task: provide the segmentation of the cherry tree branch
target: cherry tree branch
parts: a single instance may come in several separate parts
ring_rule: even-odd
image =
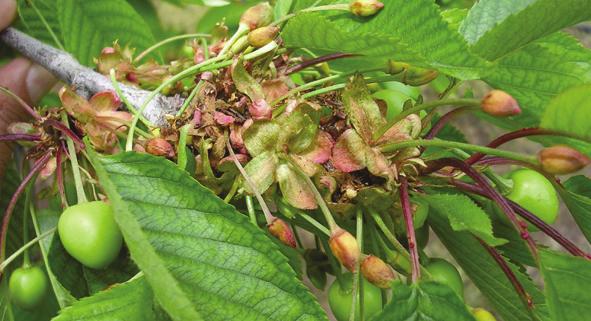
[[[88,98],[96,93],[104,91],[115,91],[109,79],[89,68],[82,65],[73,57],[69,54],[57,49],[29,36],[24,33],[10,27],[0,33],[0,40],[29,59],[50,71],[55,77],[72,86],[79,95]],[[174,115],[181,105],[183,100],[179,96],[173,97],[168,97],[158,94],[143,111],[143,116],[152,123],[158,126],[166,125],[165,115],[170,114]],[[148,98],[150,92],[121,84],[121,91],[136,109]]]

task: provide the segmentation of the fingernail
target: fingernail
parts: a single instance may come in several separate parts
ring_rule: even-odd
[[[56,80],[47,70],[40,66],[36,65],[32,65],[29,70],[27,74],[26,79],[27,92],[31,101],[36,102],[45,95],[48,90],[55,84]]]
[[[0,8],[2,8],[2,10],[0,10],[0,30],[4,29],[4,28],[8,27],[14,18],[16,11],[16,1],[14,0],[0,0]]]

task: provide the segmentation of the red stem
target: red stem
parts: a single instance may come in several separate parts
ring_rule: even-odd
[[[538,261],[538,255],[535,243],[527,229],[527,223],[520,221],[515,212],[507,200],[497,191],[496,191],[482,175],[463,161],[453,158],[443,158],[430,162],[429,168],[433,170],[432,166],[441,168],[445,166],[452,166],[459,169],[475,181],[477,185],[481,187],[484,193],[496,203],[497,203],[522,237],[526,242],[535,260]]]
[[[72,139],[78,146],[81,151],[85,148],[85,145],[81,139],[70,129],[62,123],[56,120],[52,119],[45,119],[44,123],[53,127],[60,131]]]
[[[479,238],[476,238],[480,243],[487,251],[496,262],[503,271],[511,283],[514,287],[516,291],[522,299],[527,308],[531,311],[534,307],[533,301],[531,297],[525,290],[522,285],[517,278],[513,271],[508,265],[505,261],[503,257],[493,248],[489,246],[483,241]]]
[[[495,139],[488,144],[487,147],[495,148],[500,146],[512,140],[529,136],[538,136],[543,135],[558,136],[567,137],[575,139],[580,139],[570,134],[558,131],[553,130],[534,127],[535,128],[525,128],[504,134]],[[472,165],[486,155],[480,153],[476,153],[471,156],[465,161],[468,165]]]
[[[320,63],[338,59],[350,57],[355,56],[359,56],[355,54],[345,53],[334,53],[323,56],[311,59],[304,61],[297,65],[291,67],[286,70],[285,74],[288,75],[299,71],[309,67]]]
[[[58,148],[56,154],[56,179],[62,205],[64,209],[67,205],[67,200],[65,192],[63,172],[62,161],[62,156],[64,153],[65,147],[64,149],[63,142],[62,143]]]
[[[38,141],[42,140],[40,135],[28,134],[3,134],[5,135],[0,135],[0,141]]]
[[[5,253],[6,242],[6,236],[8,229],[11,217],[19,197],[25,189],[28,184],[32,179],[48,162],[52,155],[51,150],[45,154],[38,160],[35,163],[28,174],[22,181],[15,191],[5,211],[2,223],[0,234],[0,249],[1,253],[0,257],[0,261],[3,261]]]
[[[590,255],[586,253],[571,241],[564,236],[558,231],[540,219],[535,215],[511,200],[506,199],[509,203],[516,213],[536,227],[554,240],[567,250],[567,251],[573,255],[591,259]],[[489,196],[480,188],[471,184],[456,180],[452,180],[452,184],[458,188],[467,192],[487,197]]]
[[[420,267],[418,250],[413,222],[413,218],[408,189],[408,183],[406,177],[401,176],[399,177],[400,183],[399,192],[401,204],[406,225],[407,237],[408,244],[411,258],[411,279],[412,283],[416,283],[420,278]]]
[[[445,125],[451,121],[451,120],[469,110],[473,110],[473,107],[460,107],[448,112],[441,117],[432,127],[423,139],[433,139]]]
[[[21,98],[15,94],[7,88],[3,87],[0,87],[0,92],[2,92],[7,95],[11,97],[29,114],[35,119],[37,120],[41,120],[42,118],[34,109]]]

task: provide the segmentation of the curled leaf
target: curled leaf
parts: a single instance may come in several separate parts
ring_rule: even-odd
[[[264,152],[251,160],[244,168],[250,179],[257,188],[259,193],[263,194],[275,181],[275,174],[278,164],[278,159],[274,152]],[[244,184],[245,189],[249,194],[253,194],[253,192],[247,184]]]
[[[303,177],[299,174],[287,164],[280,164],[277,169],[277,180],[284,199],[292,206],[301,209],[314,209],[318,207],[315,199],[314,194]]]
[[[345,106],[345,110],[351,123],[355,129],[364,140],[369,143],[375,130],[382,127],[386,122],[380,111],[379,107],[372,97],[362,75],[358,74],[357,73],[347,85],[342,95],[343,102]]]

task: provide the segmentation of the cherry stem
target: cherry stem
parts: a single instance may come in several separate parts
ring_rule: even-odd
[[[208,34],[198,33],[194,33],[192,34],[186,34],[170,37],[163,40],[155,44],[141,52],[138,56],[134,58],[133,63],[138,63],[149,54],[156,49],[162,46],[175,41],[180,40],[188,39],[205,38],[209,38],[212,36]]]
[[[256,220],[256,215],[253,202],[252,196],[248,195],[246,195],[245,200],[246,200],[247,210],[249,217],[250,220],[252,224],[258,227],[257,218]]]
[[[285,73],[287,75],[298,72],[304,69],[317,64],[334,60],[344,58],[357,56],[359,55],[348,53],[335,53],[307,60],[304,61],[297,65],[291,67],[286,70]]]
[[[26,251],[31,247],[36,244],[43,239],[47,237],[52,235],[56,231],[55,227],[46,231],[42,234],[36,237],[24,245],[12,254],[5,260],[0,263],[0,276],[3,272],[19,255],[24,254],[26,255]]]
[[[514,202],[505,198],[517,214],[529,222],[554,240],[563,247],[570,253],[573,255],[591,259],[591,257],[571,241],[564,236],[557,230],[543,221],[535,215]],[[471,184],[456,180],[452,180],[451,183],[458,188],[465,191],[482,196],[488,197],[488,194],[483,191],[480,187]]]
[[[532,167],[537,169],[537,167],[532,166],[532,164],[512,159],[507,159],[502,157],[498,157],[490,156],[489,157],[485,157],[480,159],[475,163],[470,165],[494,166],[495,165],[519,165],[527,167]]]
[[[64,183],[63,169],[62,164],[62,160],[64,153],[64,149],[63,142],[58,148],[56,154],[56,177],[57,185],[60,196],[62,207],[64,208],[68,207],[67,199],[66,197]]]
[[[357,260],[354,273],[353,271],[352,297],[351,308],[349,316],[349,321],[355,321],[356,312],[356,308],[357,304],[361,307],[360,315],[363,315],[363,295],[361,278],[360,271],[360,266],[361,260]],[[359,247],[361,253],[363,253],[363,216],[360,208],[357,208],[356,213],[356,237]]]
[[[441,117],[432,127],[423,139],[431,139],[435,137],[444,127],[447,124],[453,119],[458,116],[466,112],[470,111],[474,109],[474,107],[464,107],[460,107],[448,112]]]
[[[489,143],[486,147],[494,148],[498,147],[510,141],[520,138],[531,136],[540,136],[544,135],[551,136],[558,136],[571,138],[581,140],[588,142],[588,140],[581,139],[580,137],[567,133],[549,129],[546,129],[534,127],[532,128],[525,128],[504,134],[498,137]],[[465,161],[467,164],[471,165],[475,163],[485,156],[483,153],[475,153]]]
[[[448,141],[439,139],[416,139],[414,140],[409,140],[395,143],[385,144],[380,147],[382,152],[389,153],[408,147],[416,147],[420,146],[427,147],[431,146],[447,148],[455,148],[463,150],[469,150],[484,153],[489,155],[493,155],[525,162],[534,165],[538,165],[538,161],[537,158],[519,153],[482,146],[452,141]]]
[[[6,236],[11,218],[18,200],[20,196],[23,192],[28,184],[35,176],[48,162],[52,155],[51,150],[46,153],[38,160],[35,163],[29,172],[21,182],[17,188],[12,196],[4,213],[1,230],[0,231],[0,261],[4,261],[6,246],[5,242],[6,240]]]
[[[0,135],[0,142],[5,141],[38,141],[42,140],[40,135],[30,134],[3,134],[5,135]]]
[[[233,161],[241,174],[244,178],[245,181],[257,199],[265,216],[266,222],[267,224],[271,224],[275,218],[271,213],[266,203],[256,185],[247,173],[242,165],[238,159],[231,146],[229,141],[227,141],[226,146],[229,153]]]
[[[513,271],[509,266],[505,260],[496,249],[492,248],[479,238],[476,238],[480,243],[487,251],[500,267],[511,283],[527,308],[531,315],[531,313],[534,307],[533,301],[531,297],[525,290],[522,285],[517,278]]]
[[[411,263],[411,279],[412,283],[417,283],[420,278],[420,268],[419,257],[413,221],[412,212],[409,195],[408,188],[408,182],[405,176],[399,176],[400,185],[399,190],[401,206],[402,206],[403,215],[406,225],[408,245],[410,253]]]
[[[0,87],[0,92],[1,92],[9,96],[18,102],[21,107],[35,119],[37,120],[41,120],[42,118],[34,109],[21,98],[8,89],[4,87]]]
[[[455,158],[442,158],[431,162],[430,163],[429,167],[441,168],[447,166],[451,166],[459,169],[475,181],[477,185],[481,187],[482,191],[500,207],[521,236],[526,242],[532,255],[537,262],[538,260],[538,255],[535,243],[527,229],[527,223],[523,222],[518,219],[517,215],[507,200],[497,191],[489,183],[481,174],[463,161]]]

